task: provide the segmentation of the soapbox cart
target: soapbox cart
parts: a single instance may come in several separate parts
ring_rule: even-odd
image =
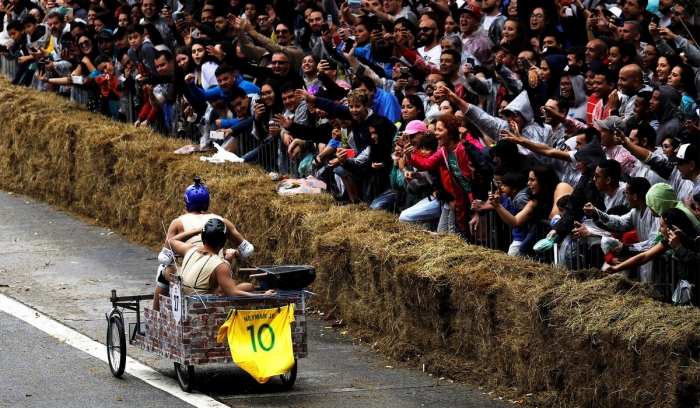
[[[116,290],[112,290],[110,300],[113,308],[106,315],[108,323],[106,347],[110,369],[114,377],[122,377],[126,363],[126,334],[124,313],[135,313],[135,322],[129,323],[128,332],[128,341],[131,345],[163,357],[173,360],[178,382],[183,391],[190,392],[194,387],[194,365],[233,362],[228,342],[216,343],[219,327],[226,321],[230,309],[247,310],[261,310],[295,304],[295,321],[291,323],[294,365],[289,372],[279,376],[284,387],[291,388],[297,379],[297,359],[307,357],[306,301],[314,294],[301,289],[312,283],[315,277],[315,267],[306,265],[283,265],[279,266],[261,266],[247,270],[259,273],[251,274],[264,289],[275,289],[275,295],[250,297],[237,297],[177,295],[177,289],[170,297],[160,296],[160,311],[155,311],[148,305],[141,305],[142,301],[152,300],[155,295],[117,296]]]

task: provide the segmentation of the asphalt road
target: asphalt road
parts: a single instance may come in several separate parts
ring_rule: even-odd
[[[47,407],[64,406],[116,407],[131,406],[181,406],[183,401],[165,392],[146,385],[139,380],[129,375],[124,376],[123,380],[116,381],[103,362],[28,324],[3,312],[0,312],[0,359],[4,368],[0,372],[1,396],[0,407],[42,406]]]
[[[55,209],[27,198],[0,191],[0,292],[103,344],[106,333],[105,313],[111,306],[108,300],[111,289],[116,289],[119,295],[152,294],[157,255],[147,248],[132,244],[106,228],[91,226]],[[328,322],[309,318],[309,358],[299,359],[299,371],[296,384],[291,391],[283,391],[276,380],[260,386],[241,370],[232,365],[197,366],[197,391],[231,406],[269,406],[342,407],[371,406],[394,407],[426,406],[495,407],[504,406],[485,391],[435,378],[419,369],[399,368],[367,346],[356,344]],[[0,361],[5,368],[0,373],[0,406],[182,406],[188,404],[126,373],[123,381],[113,378],[106,364],[4,313],[0,313]],[[171,362],[128,345],[127,352],[129,356],[169,377],[175,377]]]

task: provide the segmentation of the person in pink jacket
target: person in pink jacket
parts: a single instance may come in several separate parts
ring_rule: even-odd
[[[407,163],[422,171],[432,171],[444,168],[448,170],[451,178],[455,201],[455,210],[458,223],[464,236],[469,233],[468,225],[470,218],[470,196],[474,182],[479,182],[475,169],[484,168],[484,165],[488,166],[480,150],[485,146],[467,134],[464,141],[461,141],[459,129],[462,125],[462,121],[457,117],[451,114],[444,114],[439,116],[436,125],[435,135],[437,136],[440,148],[437,152],[428,157],[421,156],[411,145],[403,151],[407,158]]]

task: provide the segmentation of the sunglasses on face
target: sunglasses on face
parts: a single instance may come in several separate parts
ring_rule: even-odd
[[[545,16],[541,13],[532,13],[530,16],[530,18],[535,18],[539,19],[544,17]]]

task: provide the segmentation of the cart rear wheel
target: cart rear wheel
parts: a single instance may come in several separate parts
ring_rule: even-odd
[[[185,368],[179,363],[175,362],[174,365],[179,385],[183,391],[187,392],[191,392],[193,388],[195,376],[194,371],[194,366],[190,365]]]
[[[124,326],[122,319],[118,314],[113,314],[109,319],[109,324],[107,334],[107,352],[109,365],[113,376],[120,378],[123,374],[125,368],[126,356],[126,344]]]
[[[293,368],[287,373],[279,376],[281,381],[283,385],[286,389],[291,389],[295,383],[297,375],[297,360],[295,357]]]

